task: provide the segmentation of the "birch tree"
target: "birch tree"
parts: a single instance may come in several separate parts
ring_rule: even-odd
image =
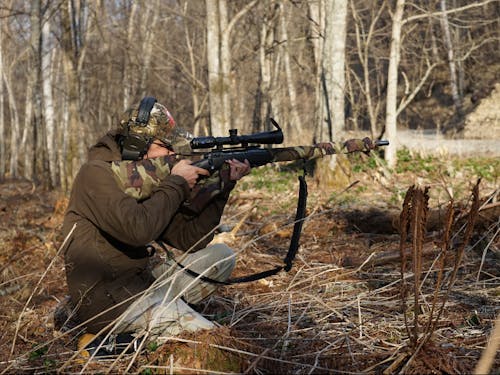
[[[281,50],[285,72],[290,112],[290,125],[288,129],[289,138],[296,141],[302,139],[303,133],[302,126],[302,122],[299,115],[297,107],[297,91],[295,87],[295,80],[292,72],[290,54],[289,50],[291,43],[289,39],[287,28],[288,28],[288,15],[285,8],[285,3],[280,4],[280,27],[281,39],[283,42]]]
[[[267,119],[272,116],[276,116],[272,113],[275,108],[273,101],[273,96],[271,92],[273,72],[273,67],[275,59],[275,55],[269,52],[274,49],[276,22],[278,18],[274,1],[270,1],[265,3],[265,9],[262,21],[260,24],[259,35],[258,59],[259,63],[259,81],[257,87],[253,120],[253,131],[259,131],[262,123],[262,119]]]
[[[141,72],[138,90],[139,90],[141,98],[146,96],[147,78],[147,74],[150,69],[151,61],[153,50],[153,46],[155,42],[155,33],[158,21],[158,11],[160,4],[159,0],[156,0],[152,7],[152,2],[148,2],[145,4],[147,11],[141,24],[142,28],[143,28],[142,33],[145,37],[143,45],[142,61],[141,66]]]
[[[322,56],[321,80],[323,92],[322,113],[326,114],[327,121],[321,123],[318,138],[320,140],[340,141],[345,125],[345,58],[348,0],[334,0],[325,2],[325,21],[324,42]],[[343,172],[338,158],[335,156],[323,159],[318,162],[316,172],[317,182],[321,188],[329,189],[333,187],[345,187],[348,183],[346,176]]]
[[[14,69],[18,62],[18,57],[14,53],[10,57],[10,62],[7,61],[7,48],[3,47],[7,45],[8,38],[3,38],[3,35],[7,35],[11,34],[9,23],[2,21],[0,24],[0,54],[1,52],[0,63],[1,67],[0,72],[1,99],[2,111],[8,107],[9,116],[3,116],[7,114],[4,112],[0,121],[1,132],[0,133],[2,146],[0,148],[4,152],[3,157],[0,161],[0,171],[1,169],[0,180],[8,173],[10,177],[18,177],[18,164],[20,148],[19,145],[19,116],[12,78]],[[7,20],[8,15],[6,10],[0,8],[0,13],[2,20]],[[4,125],[4,119],[8,119],[8,126]],[[10,138],[7,133],[7,128],[10,128]],[[12,7],[12,2],[7,6]],[[10,160],[5,159],[10,156]]]
[[[440,0],[440,6],[441,14],[440,19],[441,27],[443,31],[443,36],[444,42],[447,52],[447,57],[449,69],[450,83],[451,92],[456,113],[456,118],[460,121],[463,116],[462,109],[462,99],[461,94],[459,88],[459,83],[457,69],[457,65],[455,59],[455,55],[447,13],[447,9],[446,0]]]
[[[329,140],[340,139],[341,133],[345,127],[345,56],[347,21],[347,10],[348,0],[332,0],[326,2],[326,24],[322,68],[325,78],[326,86],[325,99],[328,99],[329,109],[325,101],[326,110],[324,113],[330,112],[331,116],[331,124],[325,124],[320,133],[322,140],[327,134]],[[327,128],[331,126],[331,130]]]
[[[389,167],[393,167],[396,165],[397,137],[397,100],[398,78],[398,70],[400,57],[401,35],[402,21],[405,4],[405,0],[397,0],[395,12],[394,11],[392,22],[392,31],[390,51],[388,74],[386,109],[386,134],[390,144],[385,150],[385,159]]]
[[[232,30],[240,18],[244,16],[257,2],[256,0],[249,3],[244,7],[228,22],[228,12],[226,0],[206,0],[207,28],[207,51],[209,94],[210,112],[211,128],[212,134],[226,134],[231,126],[231,104],[230,100],[231,90],[231,52],[230,39]]]
[[[43,101],[43,117],[46,130],[46,142],[50,181],[50,186],[54,187],[58,185],[57,176],[57,157],[55,131],[55,114],[52,90],[52,60],[55,50],[51,41],[50,32],[50,23],[49,19],[46,19],[42,28],[42,69],[41,73]]]
[[[323,129],[323,124],[326,117],[324,112],[325,108],[323,104],[322,75],[322,57],[324,40],[325,20],[325,5],[323,0],[322,0],[308,2],[309,23],[309,27],[313,49],[314,60],[315,86],[314,96],[315,102],[315,114],[314,137],[320,137]]]
[[[377,9],[373,10],[373,15],[370,21],[367,30],[358,12],[355,2],[351,0],[351,9],[354,20],[357,54],[362,68],[363,76],[361,89],[365,97],[367,110],[369,116],[371,137],[374,138],[377,132],[377,122],[380,109],[381,101],[376,101],[372,94],[372,82],[377,80],[371,79],[370,58],[374,58],[372,51],[372,42],[375,32],[375,27],[385,8],[386,3],[384,2]]]
[[[3,25],[0,25],[0,181],[2,181],[5,175],[6,171],[6,163],[5,165],[6,156],[5,143],[1,140],[5,139],[5,129],[4,106],[4,78],[5,70],[3,58]],[[1,11],[0,13],[0,17],[3,16]]]
[[[31,2],[30,15],[30,40],[28,54],[28,61],[29,71],[27,77],[27,83],[25,87],[24,124],[23,133],[20,141],[12,137],[12,148],[17,150],[10,156],[17,159],[16,153],[19,148],[23,149],[24,163],[23,176],[29,180],[38,180],[45,181],[42,175],[43,171],[43,136],[44,132],[41,120],[40,76],[40,61],[41,23],[42,13],[40,0],[35,0]],[[11,165],[14,169],[12,170],[13,176],[17,175],[17,166]]]
[[[208,72],[209,94],[210,117],[211,123],[211,132],[214,134],[221,134],[225,132],[222,130],[228,128],[229,114],[228,115],[229,108],[224,108],[224,96],[228,94],[225,92],[228,88],[223,85],[225,81],[222,72],[220,51],[221,25],[219,5],[219,0],[206,0],[207,26],[207,54]]]
[[[78,72],[77,73],[78,65],[79,46],[76,34],[75,26],[72,21],[72,10],[69,2],[64,1],[61,6],[60,10],[61,30],[62,28],[61,42],[63,53],[63,64],[66,82],[66,95],[63,110],[68,112],[62,117],[67,119],[68,123],[67,127],[68,131],[64,135],[68,142],[66,160],[64,164],[65,170],[64,176],[68,179],[62,182],[62,186],[67,188],[71,186],[73,178],[77,171],[82,160],[80,156],[79,147],[80,136],[82,131],[79,126],[79,102],[78,95],[79,91]]]
[[[206,122],[202,117],[203,109],[206,105],[208,98],[208,93],[200,101],[200,93],[201,89],[205,89],[205,85],[197,76],[197,70],[199,68],[194,49],[193,40],[187,21],[188,15],[188,4],[187,0],[182,8],[183,19],[182,17],[184,35],[187,51],[189,58],[189,66],[186,70],[189,74],[189,79],[192,88],[191,92],[193,116],[193,133],[197,136],[201,135],[202,131],[204,135],[209,134]]]
[[[124,56],[123,81],[123,108],[126,109],[131,105],[131,99],[133,87],[133,74],[131,66],[132,57],[136,59],[135,48],[127,48]],[[134,46],[133,38],[136,33],[135,25],[135,21],[137,10],[139,6],[139,2],[133,1],[131,4],[131,8],[130,13],[128,17],[127,36],[127,46]]]

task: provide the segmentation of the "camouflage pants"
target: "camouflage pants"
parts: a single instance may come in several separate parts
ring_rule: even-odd
[[[219,285],[202,281],[199,277],[191,276],[172,261],[168,261],[156,267],[153,271],[153,275],[156,279],[155,284],[139,299],[132,304],[119,319],[115,331],[117,333],[122,332],[149,333],[149,341],[161,341],[160,337],[174,336],[183,331],[195,331],[201,329],[213,329],[215,325],[189,306],[186,302],[196,304],[214,292]],[[197,273],[207,277],[221,281],[227,280],[235,266],[235,254],[232,249],[223,244],[214,244],[178,260],[181,264]]]

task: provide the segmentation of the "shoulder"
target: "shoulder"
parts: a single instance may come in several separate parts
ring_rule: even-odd
[[[100,160],[92,160],[83,164],[80,169],[80,173],[94,173],[100,171],[108,172],[111,171],[111,163],[109,162],[104,161]]]
[[[102,180],[113,180],[112,172],[111,167],[111,163],[99,160],[93,160],[85,163],[81,166],[79,171],[74,180],[74,184],[84,184],[84,185],[89,183],[93,185],[104,182]]]

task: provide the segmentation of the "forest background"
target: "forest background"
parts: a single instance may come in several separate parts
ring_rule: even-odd
[[[496,337],[492,334],[499,307],[499,218],[500,124],[497,117],[500,92],[500,0],[307,0],[153,0],[149,1],[5,0],[0,3],[0,246],[0,369],[1,373],[70,372],[303,373],[362,372],[391,373],[472,373]],[[105,132],[116,127],[122,111],[147,95],[154,95],[169,108],[178,124],[197,135],[225,136],[230,128],[238,128],[240,134],[269,130],[271,116],[283,127],[286,145],[309,145],[315,142],[365,136],[388,139],[391,146],[370,155],[332,157],[340,168],[310,177],[308,209],[299,253],[292,271],[253,283],[224,288],[197,308],[222,327],[212,332],[177,337],[161,347],[148,347],[139,354],[96,362],[82,359],[75,346],[79,331],[61,332],[54,326],[53,311],[66,293],[60,229],[74,175],[86,158],[86,150]],[[296,199],[296,171],[293,166],[255,168],[232,193],[216,238],[239,250],[236,277],[279,265],[289,243]],[[498,368],[500,358],[489,352],[489,367]],[[407,236],[402,220],[418,230]],[[459,148],[468,154],[456,157]]]
[[[238,128],[240,133],[266,130],[271,116],[284,127],[286,144],[309,144],[313,141],[343,140],[347,130],[363,130],[373,138],[383,136],[391,142],[384,158],[393,166],[398,145],[397,128],[436,129],[440,133],[455,134],[463,130],[465,116],[493,89],[499,74],[499,0],[467,1],[463,0],[415,1],[362,0],[258,1],[191,0],[117,1],[26,1],[6,0],[0,7],[0,178],[21,176],[38,184],[68,190],[74,175],[85,159],[87,148],[109,129],[116,127],[121,113],[146,95],[153,95],[168,107],[179,124],[199,136],[206,134],[225,136],[229,128]]]

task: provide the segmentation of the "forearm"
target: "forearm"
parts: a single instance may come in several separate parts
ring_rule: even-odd
[[[160,239],[164,241],[168,244],[176,248],[185,251],[190,250],[198,250],[205,247],[213,239],[214,233],[214,229],[219,225],[222,214],[228,198],[230,194],[221,194],[213,199],[198,215],[192,215],[180,212],[175,215]]]

